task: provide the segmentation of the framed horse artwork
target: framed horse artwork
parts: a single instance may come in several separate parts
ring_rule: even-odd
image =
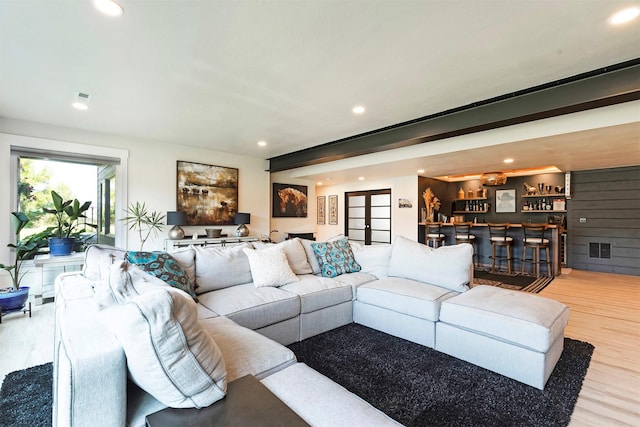
[[[281,217],[306,218],[308,205],[307,198],[308,187],[303,185],[297,185],[273,183],[272,196],[272,217]]]

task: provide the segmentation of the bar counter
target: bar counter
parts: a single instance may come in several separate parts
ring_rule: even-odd
[[[471,232],[475,237],[475,262],[482,267],[491,268],[491,257],[492,250],[490,240],[488,223],[473,223]],[[522,267],[522,255],[524,234],[521,223],[510,223],[506,234],[514,239],[511,245],[512,271],[516,272],[520,272]],[[555,277],[560,274],[560,250],[559,246],[560,232],[560,226],[548,223],[548,229],[547,237],[550,241],[550,248],[552,267],[552,273]],[[454,224],[450,223],[443,223],[441,230],[445,236],[445,245],[455,245],[455,235]],[[425,235],[425,223],[420,221],[419,226],[420,240],[424,243]],[[541,253],[541,273],[546,272],[545,255]],[[534,270],[530,262],[525,265],[525,272],[530,273]],[[496,269],[506,270],[506,265],[503,260],[499,267],[496,263]],[[532,258],[530,250],[527,254],[527,258]],[[500,255],[505,254],[500,248]]]

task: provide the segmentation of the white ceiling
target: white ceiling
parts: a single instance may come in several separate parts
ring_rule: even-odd
[[[120,0],[126,13],[117,19],[100,15],[89,0],[45,1],[0,1],[0,116],[174,144],[183,144],[267,158],[272,157],[633,59],[639,56],[640,20],[616,28],[607,23],[608,16],[635,1],[446,0],[268,1],[146,1]],[[548,136],[519,147],[530,163],[575,163],[573,170],[639,164],[640,112],[636,111],[635,123],[603,130],[586,130],[556,139]],[[485,171],[510,148],[507,142],[498,146],[430,159],[448,166],[428,176]],[[90,109],[82,113],[69,107],[77,91],[91,94]],[[594,149],[577,149],[568,142],[595,141]],[[601,139],[618,148],[603,158]],[[368,110],[363,116],[355,116],[350,109],[358,103]],[[256,147],[259,140],[268,141],[267,148]],[[402,171],[414,165],[397,163]],[[544,152],[526,147],[549,147]]]

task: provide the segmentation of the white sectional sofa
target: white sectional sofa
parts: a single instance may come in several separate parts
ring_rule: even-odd
[[[56,281],[56,323],[54,367],[54,425],[144,425],[144,417],[165,407],[205,407],[224,395],[225,383],[251,373],[311,425],[398,425],[395,421],[304,364],[296,363],[295,355],[284,346],[352,322],[352,321],[437,349],[542,389],[561,353],[568,310],[562,304],[533,295],[493,288],[488,295],[516,300],[520,309],[510,307],[497,321],[493,315],[472,329],[463,322],[450,321],[441,328],[443,306],[466,294],[471,295],[461,305],[474,301],[463,315],[470,319],[484,311],[484,294],[473,297],[478,288],[468,291],[473,278],[472,249],[468,243],[434,250],[399,236],[393,245],[363,247],[340,239],[335,242],[314,242],[295,239],[275,245],[254,244],[227,248],[190,248],[172,253],[169,279],[154,271],[155,277],[144,270],[156,269],[158,262],[141,263],[123,250],[95,245],[87,250],[84,272],[60,275]],[[494,363],[494,356],[474,356],[477,336],[481,342],[481,353],[493,353],[491,345],[506,347],[508,356],[530,358],[534,363]],[[495,335],[495,322],[506,321],[506,329],[517,329],[511,337]],[[548,346],[522,338],[534,330],[540,338],[546,333]],[[447,341],[446,334],[475,338],[465,341]],[[175,364],[180,370],[177,374],[166,367]],[[172,276],[178,262],[180,279]],[[489,308],[500,314],[499,302]],[[168,362],[161,358],[182,355]],[[309,405],[309,396],[315,396],[314,405]],[[180,290],[167,285],[189,286]],[[146,362],[150,357],[156,364]]]

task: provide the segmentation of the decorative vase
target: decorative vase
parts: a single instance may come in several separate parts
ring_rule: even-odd
[[[65,256],[70,254],[73,250],[75,239],[73,238],[49,238],[50,256]]]
[[[9,292],[0,291],[0,308],[2,309],[2,313],[16,311],[23,308],[28,298],[29,292],[29,287],[20,287],[18,291],[13,290]]]

